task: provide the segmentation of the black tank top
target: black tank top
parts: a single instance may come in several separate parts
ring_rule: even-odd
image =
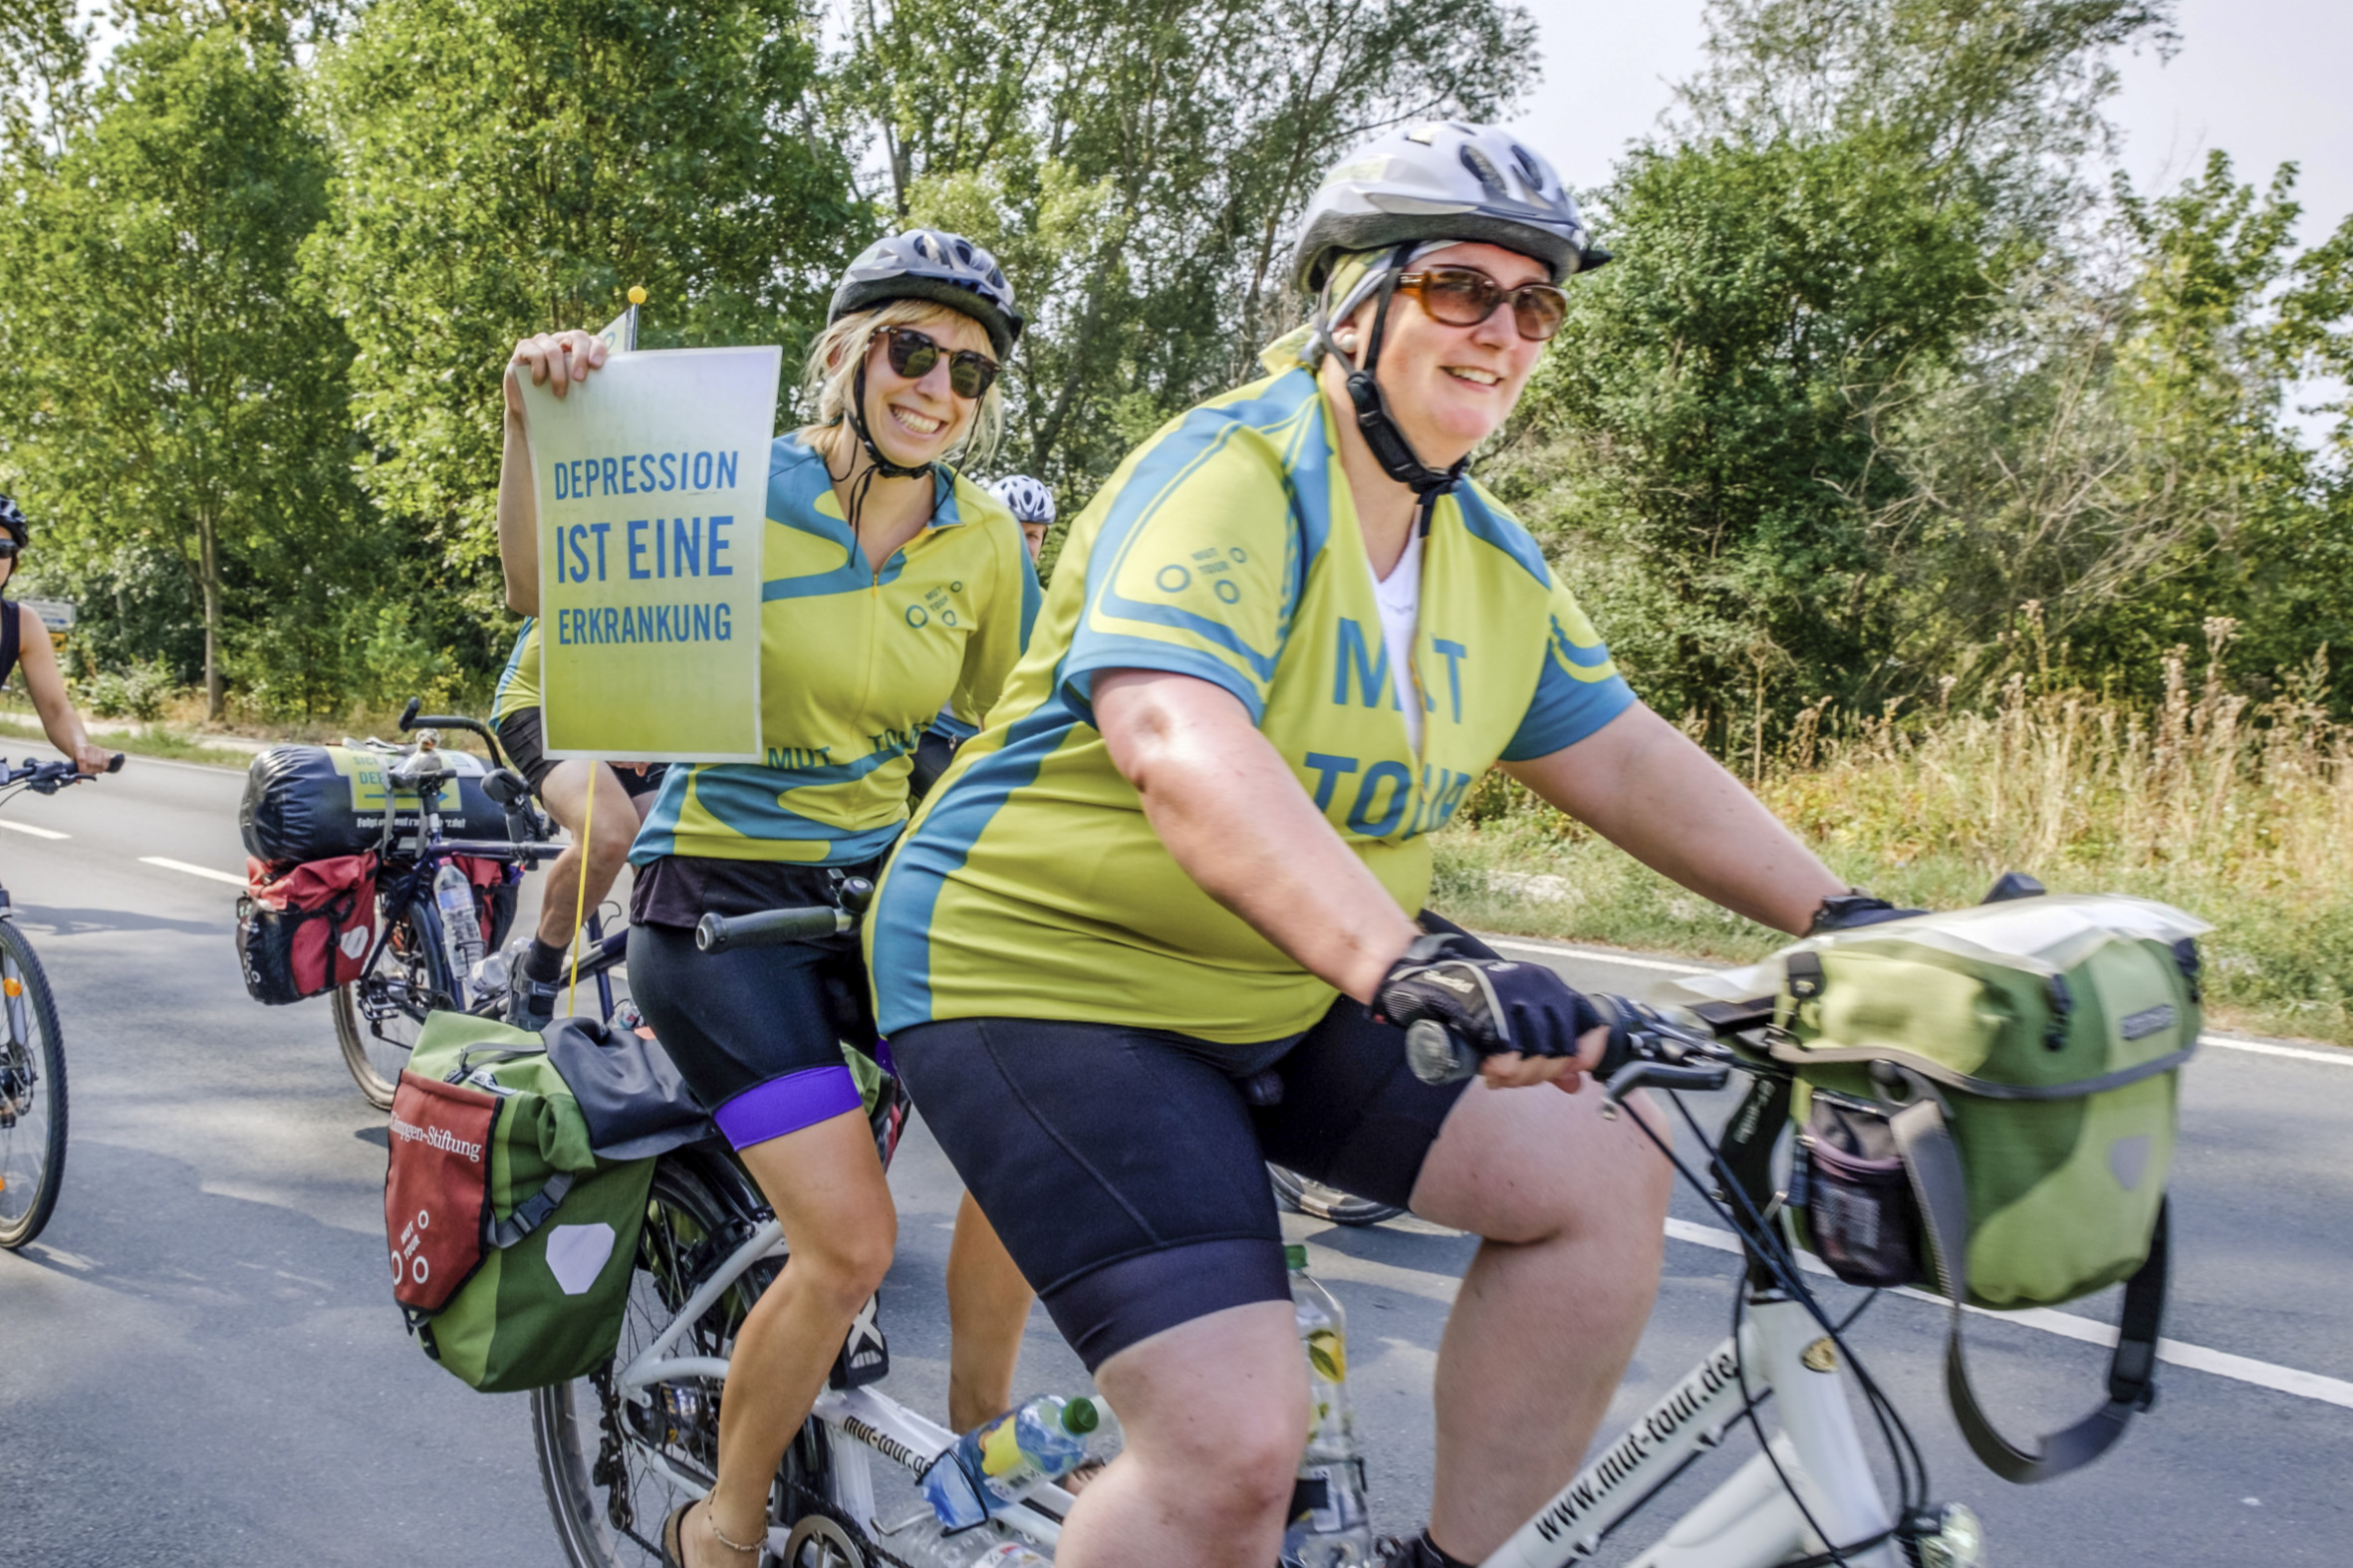
[[[0,597],[0,686],[5,686],[11,682],[17,667],[20,651],[20,611],[17,603]]]

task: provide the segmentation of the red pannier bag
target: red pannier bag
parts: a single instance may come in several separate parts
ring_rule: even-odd
[[[482,1089],[442,1082],[404,1069],[399,1077],[390,1121],[390,1159],[385,1201],[394,1296],[412,1328],[440,1310],[482,1264],[491,1216],[489,1147],[500,1101]]]
[[[248,992],[269,1006],[293,1003],[359,979],[376,939],[376,855],[366,854],[301,864],[274,877],[266,864],[250,859],[248,890],[238,901],[236,945]]]

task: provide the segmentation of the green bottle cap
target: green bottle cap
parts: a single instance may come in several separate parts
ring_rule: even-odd
[[[1100,1415],[1092,1400],[1082,1397],[1070,1400],[1062,1410],[1060,1420],[1065,1431],[1073,1435],[1086,1435],[1096,1430],[1100,1423]]]
[[[1293,1272],[1304,1271],[1307,1265],[1306,1249],[1303,1244],[1287,1244],[1284,1249],[1286,1267]]]

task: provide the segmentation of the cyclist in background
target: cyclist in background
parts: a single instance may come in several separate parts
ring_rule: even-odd
[[[1025,643],[1040,594],[1016,525],[996,498],[949,467],[949,457],[992,448],[1003,417],[995,375],[1023,325],[1011,288],[988,252],[953,234],[917,229],[871,246],[844,274],[807,367],[818,422],[773,441],[766,517],[799,546],[769,554],[761,629],[762,731],[772,763],[673,766],[630,856],[636,872],[628,961],[633,996],[684,1078],[734,1147],[793,1241],[789,1259],[742,1324],[731,1360],[712,1494],[663,1522],[665,1563],[751,1566],[764,1540],[770,1484],[856,1316],[883,1280],[895,1245],[896,1211],[843,1044],[869,1050],[877,1039],[863,959],[854,936],[702,954],[692,932],[701,916],[832,903],[842,876],[874,876],[908,820],[909,752],[943,704],[975,717],[989,710]],[[562,392],[606,362],[604,344],[576,331],[519,343],[511,369]],[[534,514],[522,423],[510,419],[500,509]]]
[[[1056,518],[1056,506],[1052,492],[1041,480],[1015,473],[994,481],[989,488],[1006,506],[1020,525],[1027,550],[1033,564],[1038,560],[1044,542]]]
[[[106,774],[112,754],[93,744],[67,689],[50,633],[33,610],[0,597],[0,685],[12,682],[19,669],[50,743],[84,775]],[[0,494],[0,590],[13,578],[15,566],[29,544],[29,523],[13,499]]]
[[[910,780],[911,804],[919,805],[964,741],[977,732],[977,723],[943,707],[919,740],[914,754]],[[1055,519],[1055,504],[1052,493],[1042,482],[1025,475],[1010,475],[992,482],[987,488],[1006,506],[1020,526],[1025,546],[1033,567],[1038,560],[1045,539]]]
[[[1127,1447],[1077,1499],[1056,1550],[1062,1568],[1176,1568],[1263,1563],[1276,1557],[1307,1424],[1306,1379],[1265,1161],[1479,1236],[1438,1354],[1432,1525],[1404,1548],[1417,1568],[1481,1561],[1573,1474],[1639,1338],[1658,1285],[1670,1168],[1638,1131],[1573,1091],[1607,1040],[1594,1007],[1544,966],[1510,963],[1422,911],[1432,882],[1430,839],[1493,763],[1663,874],[1760,922],[1796,932],[1841,885],[1724,770],[1637,699],[1528,532],[1463,473],[1470,453],[1502,425],[1568,308],[1562,280],[1604,262],[1554,171],[1502,130],[1444,123],[1396,131],[1355,151],[1312,196],[1297,248],[1312,324],[1266,351],[1268,376],[1175,419],[1124,462],[1067,539],[1038,635],[980,735],[964,746],[892,862],[867,925],[880,1019],[917,1109],[1120,1417]],[[1439,1020],[1484,1055],[1483,1084],[1424,1085],[1406,1066],[1401,1022]]]
[[[500,545],[510,608],[527,616],[495,689],[492,719],[508,759],[572,840],[549,868],[537,928],[511,967],[505,1022],[536,1032],[552,1023],[567,952],[587,912],[598,908],[615,883],[663,776],[663,765],[615,765],[581,758],[555,762],[546,757],[539,691],[540,658],[535,519],[511,519],[501,506]],[[591,790],[598,792],[594,843],[584,843]],[[581,859],[588,858],[584,883]]]

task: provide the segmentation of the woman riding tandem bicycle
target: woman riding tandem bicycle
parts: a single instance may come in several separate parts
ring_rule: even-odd
[[[1425,1566],[1479,1560],[1570,1477],[1626,1367],[1656,1294],[1670,1172],[1652,1145],[1574,1090],[1605,1040],[1593,1008],[1544,967],[1510,963],[1426,915],[1432,833],[1491,763],[1679,883],[1763,923],[1794,932],[1842,886],[1732,778],[1636,698],[1530,537],[1462,468],[1505,419],[1567,309],[1562,280],[1604,262],[1550,166],[1501,131],[1445,123],[1389,133],[1344,160],[1312,198],[1297,249],[1313,325],[1267,351],[1268,378],[1198,405],[1134,452],[1072,529],[1038,635],[982,733],[964,747],[895,856],[868,923],[880,1021],[925,1121],[1122,1419],[1126,1451],[1077,1500],[1056,1553],[1063,1568],[1260,1564],[1275,1558],[1307,1426],[1306,1388],[1266,1161],[1481,1236],[1438,1356],[1434,1518],[1407,1555]],[[1407,1070],[1400,1022],[1432,1016],[1488,1055],[1482,1082],[1430,1087]]]
[[[832,902],[841,878],[875,875],[907,819],[909,752],[944,704],[970,723],[989,708],[1019,655],[1038,605],[1037,582],[1015,522],[995,498],[946,466],[949,455],[991,446],[1003,415],[994,377],[1023,324],[1010,287],[990,255],[957,236],[919,229],[877,243],[847,269],[808,365],[820,422],[773,442],[768,494],[761,685],[767,763],[672,766],[637,839],[629,965],[633,995],[690,1088],[711,1111],[790,1236],[791,1258],[737,1333],[720,1425],[716,1484],[706,1504],[678,1509],[662,1528],[664,1559],[697,1567],[752,1560],[764,1536],[769,1485],[858,1312],[878,1288],[892,1256],[897,1224],[888,1185],[841,1044],[875,1041],[866,974],[854,937],[704,954],[692,934],[700,918]],[[515,365],[560,393],[606,361],[604,344],[571,332],[518,344]],[[1011,1274],[974,1209],[961,1222],[956,1247],[988,1279]],[[981,1381],[1008,1383],[1020,1325],[986,1313],[985,1357],[1004,1364]],[[527,472],[513,464],[502,479],[501,510],[531,514]]]

